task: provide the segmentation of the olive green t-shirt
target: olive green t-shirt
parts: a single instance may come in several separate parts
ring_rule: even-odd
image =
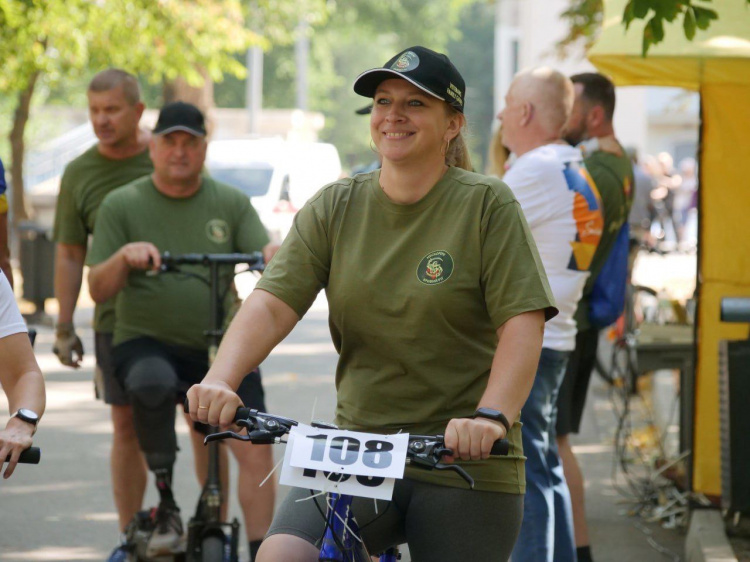
[[[509,188],[499,180],[452,167],[424,198],[413,204],[403,205],[392,202],[379,187],[379,170],[327,185],[298,212],[292,229],[256,287],[278,296],[302,317],[320,289],[325,288],[329,306],[329,321],[333,342],[340,355],[336,373],[337,397],[336,422],[344,428],[379,432],[443,433],[449,419],[473,415],[487,384],[497,341],[496,330],[512,317],[527,311],[545,309],[549,318],[557,312],[537,250],[521,210]],[[509,434],[512,445],[510,457],[465,465],[480,489],[522,493],[525,485],[520,425],[516,423]],[[448,485],[467,486],[457,475],[408,469],[409,477]]]
[[[601,238],[591,263],[590,274],[574,317],[579,332],[590,328],[589,315],[589,300],[596,278],[604,265],[622,226],[627,220],[632,205],[634,184],[632,162],[623,150],[623,154],[619,156],[606,151],[595,151],[584,158],[584,165],[591,176],[601,196],[604,213],[604,226]]]
[[[104,157],[95,145],[68,164],[62,176],[56,210],[53,234],[54,240],[59,243],[86,246],[89,235],[93,234],[97,211],[104,197],[113,190],[134,180],[149,174],[153,171],[153,165],[150,159],[148,149],[127,159],[115,160]],[[111,300],[96,306],[94,318],[94,329],[99,332],[111,333],[114,328],[114,302]]]
[[[105,198],[100,207],[96,223],[96,232],[88,260],[90,265],[100,264],[127,243],[141,241],[152,242],[162,253],[167,251],[174,255],[189,253],[247,253],[261,250],[269,241],[266,231],[247,196],[234,188],[204,177],[200,189],[192,196],[185,198],[168,197],[157,190],[150,177],[145,177],[115,191]],[[207,349],[205,332],[209,327],[209,287],[199,280],[188,276],[171,273],[152,276],[141,270],[131,270],[125,286],[117,296],[114,345],[142,336],[149,336],[165,343],[200,349]],[[208,268],[197,266],[180,266],[183,271],[208,276]],[[233,274],[233,265],[222,275],[229,283]]]

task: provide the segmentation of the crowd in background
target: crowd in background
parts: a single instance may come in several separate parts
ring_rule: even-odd
[[[689,157],[682,158],[675,168],[673,156],[667,152],[661,152],[655,157],[648,154],[639,159],[634,150],[631,154],[634,165],[635,185],[636,191],[630,218],[631,230],[641,235],[644,241],[653,245],[661,244],[665,250],[678,249],[689,251],[695,249],[697,241],[697,230],[698,172],[696,159]]]

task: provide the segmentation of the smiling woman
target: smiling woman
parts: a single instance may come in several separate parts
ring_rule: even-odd
[[[382,158],[382,169],[333,182],[323,188],[298,211],[293,228],[228,330],[214,363],[203,382],[188,392],[193,419],[223,425],[231,423],[240,400],[235,393],[243,370],[259,364],[310,308],[320,290],[325,288],[330,310],[329,326],[339,358],[336,373],[338,427],[373,433],[443,434],[452,458],[474,476],[475,490],[468,490],[462,480],[445,473],[427,473],[409,468],[397,483],[386,516],[379,517],[371,502],[356,498],[353,504],[368,551],[377,553],[406,540],[414,560],[507,560],[521,524],[524,478],[519,412],[529,392],[540,353],[544,320],[555,315],[554,302],[532,238],[515,198],[500,180],[472,173],[463,146],[465,82],[447,56],[417,45],[394,56],[384,67],[368,70],[356,78],[354,92],[373,99],[370,135]],[[318,560],[315,544],[326,524],[313,503],[294,501],[307,492],[299,490],[286,497],[260,550],[258,561]],[[505,437],[511,442],[510,456],[489,458],[492,443]]]

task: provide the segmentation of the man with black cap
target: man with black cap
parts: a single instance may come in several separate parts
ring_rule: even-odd
[[[96,225],[97,234],[88,259],[90,266],[89,285],[92,298],[99,303],[117,296],[113,354],[115,372],[132,402],[136,433],[150,470],[154,472],[161,500],[157,512],[157,529],[149,542],[149,556],[168,555],[183,549],[183,527],[171,489],[172,468],[176,458],[175,397],[202,379],[208,368],[207,345],[204,334],[209,305],[205,286],[197,280],[172,275],[146,276],[148,270],[159,270],[161,252],[181,253],[245,253],[262,250],[268,261],[275,249],[248,198],[237,190],[202,175],[207,146],[204,117],[197,107],[177,101],[162,108],[148,148],[155,168],[153,174],[130,183],[107,196],[99,209]],[[274,498],[274,486],[257,487],[273,466],[269,447],[229,444],[240,465],[240,497],[252,550],[256,550],[271,520]],[[240,389],[245,405],[263,410],[263,391],[257,370],[246,377]]]

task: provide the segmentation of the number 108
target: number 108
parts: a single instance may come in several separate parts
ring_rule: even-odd
[[[361,461],[364,466],[374,469],[387,469],[392,463],[392,455],[390,451],[394,448],[393,444],[387,441],[375,440],[369,440],[364,443],[364,450],[361,450],[361,441],[353,437],[337,436],[332,438],[329,445],[329,436],[324,434],[306,436],[314,441],[311,456],[311,461],[324,462],[327,449],[329,460],[334,463],[346,466],[356,464],[361,457]]]

